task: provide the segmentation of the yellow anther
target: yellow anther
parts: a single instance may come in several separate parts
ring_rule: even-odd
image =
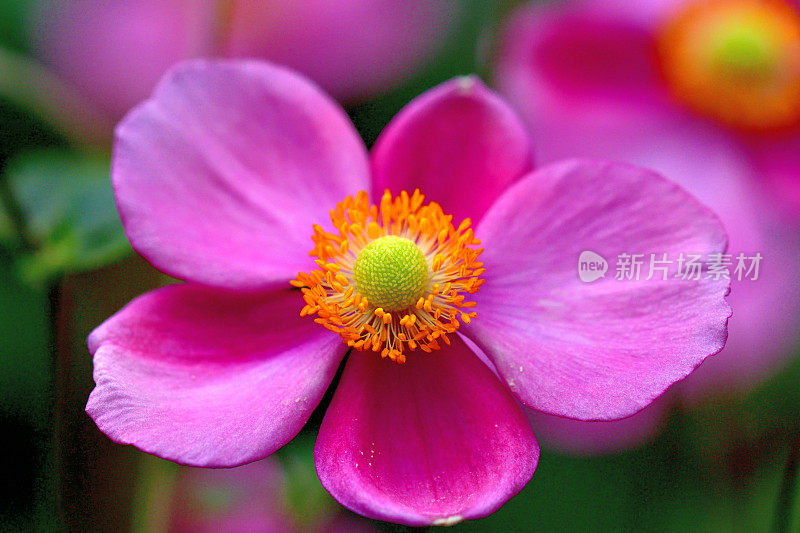
[[[376,239],[382,235],[381,227],[375,222],[370,222],[367,228],[368,236],[372,239]]]

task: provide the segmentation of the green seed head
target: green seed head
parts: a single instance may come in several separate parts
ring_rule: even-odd
[[[385,236],[374,240],[360,251],[354,266],[354,279],[357,290],[373,305],[390,312],[404,309],[412,305],[423,295],[428,283],[428,264],[422,251],[411,240],[395,236]]]
[[[776,59],[778,55],[772,36],[757,24],[749,24],[745,21],[737,21],[723,28],[712,42],[713,51],[712,57],[716,65],[722,72],[732,76],[749,78],[769,74],[776,66]]]

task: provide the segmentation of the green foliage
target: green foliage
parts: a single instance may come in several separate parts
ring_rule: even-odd
[[[19,208],[29,238],[32,242],[34,250],[22,258],[20,262],[24,278],[34,282],[40,282],[61,273],[97,268],[122,257],[130,250],[118,217],[109,178],[109,163],[105,159],[49,150],[28,153],[10,162],[7,173],[8,187]]]

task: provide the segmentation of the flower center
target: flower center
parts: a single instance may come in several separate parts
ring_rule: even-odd
[[[450,342],[448,335],[456,332],[462,322],[468,323],[478,315],[473,310],[475,302],[465,300],[465,294],[476,293],[484,281],[478,277],[485,271],[477,260],[482,250],[472,247],[481,243],[474,236],[470,220],[465,220],[456,228],[452,223],[452,216],[445,215],[439,205],[433,202],[423,206],[424,196],[417,190],[411,195],[405,192],[394,198],[386,191],[379,205],[370,205],[366,192],[346,198],[331,211],[331,220],[338,233],[328,232],[316,224],[312,238],[315,245],[311,253],[320,269],[298,275],[291,285],[301,288],[305,303],[300,316],[317,315],[316,322],[339,334],[347,345],[358,350],[380,352],[382,357],[404,364],[408,353],[418,349],[429,353]]]
[[[361,250],[355,262],[353,270],[356,289],[374,305],[388,311],[398,311],[406,308],[415,303],[422,295],[426,288],[428,279],[428,266],[425,256],[416,244],[409,239],[392,235],[387,235],[374,240]]]
[[[658,50],[662,71],[669,86],[677,97],[696,111],[744,130],[766,131],[791,127],[800,123],[800,13],[787,2],[780,0],[701,0],[690,4],[671,19],[662,29],[658,43]]]

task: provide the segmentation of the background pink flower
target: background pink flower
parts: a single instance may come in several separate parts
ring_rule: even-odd
[[[32,13],[29,23],[30,36],[34,49],[45,62],[116,118],[147,96],[169,65],[187,58],[212,55],[264,58],[287,65],[305,74],[341,100],[356,100],[387,89],[405,79],[430,59],[445,41],[458,14],[457,2],[446,1],[346,0],[293,2],[284,0],[215,2],[195,0],[113,0],[109,1],[81,0],[53,1],[41,0]]]
[[[183,467],[177,472],[168,502],[169,509],[152,509],[156,513],[163,513],[169,517],[169,531],[182,532],[224,531],[233,532],[264,531],[293,531],[292,517],[287,507],[282,490],[285,480],[278,462],[272,458],[231,469],[202,469]]]
[[[523,114],[535,140],[538,156],[544,161],[558,160],[570,154],[591,157],[602,156],[651,167],[675,180],[720,215],[730,235],[729,252],[759,252],[765,257],[758,281],[732,281],[730,334],[725,350],[709,360],[674,391],[684,400],[695,401],[716,394],[749,387],[785,363],[800,326],[800,293],[793,288],[800,273],[800,239],[793,224],[783,221],[774,205],[787,199],[787,193],[774,194],[775,174],[800,176],[800,128],[778,133],[745,133],[693,111],[672,94],[662,76],[655,49],[658,29],[688,2],[606,2],[582,1],[556,6],[528,6],[514,15],[505,28],[497,57],[496,80],[499,88]],[[606,430],[586,429],[608,433],[609,439],[591,438],[584,449],[608,451],[618,445],[636,443],[658,427],[658,406],[626,423],[631,428],[639,419],[640,428],[632,432],[612,423]],[[581,424],[534,415],[542,424],[565,431],[553,431],[553,438],[569,449]]]
[[[347,512],[330,499],[319,484],[306,486],[304,475],[314,476],[312,465],[308,465],[309,473],[292,461],[292,468],[287,471],[277,459],[270,458],[232,469],[208,469],[180,467],[167,486],[160,486],[159,490],[167,492],[166,501],[154,500],[150,511],[156,520],[160,517],[166,518],[168,532],[212,532],[223,531],[231,533],[269,532],[327,532],[347,531],[366,533],[374,531],[368,522]],[[304,491],[300,494],[291,494],[292,491]],[[301,498],[300,502],[291,500]]]
[[[272,454],[298,434],[321,399],[349,348],[338,336],[298,313],[305,295],[289,288],[298,271],[313,270],[310,237],[314,223],[324,223],[336,203],[357,191],[421,189],[458,217],[473,217],[482,243],[486,282],[474,296],[479,314],[435,353],[409,352],[406,364],[398,365],[371,351],[352,350],[321,426],[315,449],[315,462],[322,484],[342,505],[367,516],[411,525],[449,524],[490,514],[525,485],[538,463],[538,445],[517,399],[531,408],[586,420],[625,418],[640,410],[725,344],[728,280],[602,281],[587,286],[577,278],[576,263],[581,250],[590,248],[610,258],[629,248],[668,253],[690,250],[704,254],[724,251],[727,237],[717,217],[676,185],[649,171],[629,165],[591,160],[570,160],[533,170],[529,136],[508,105],[474,78],[457,78],[416,98],[386,127],[370,156],[341,108],[302,76],[260,61],[196,61],[174,67],[149,98],[118,125],[111,173],[119,210],[131,244],[156,267],[187,282],[143,294],[97,328],[89,338],[96,384],[86,408],[101,430],[114,440],[183,464],[218,467],[239,465]]]

